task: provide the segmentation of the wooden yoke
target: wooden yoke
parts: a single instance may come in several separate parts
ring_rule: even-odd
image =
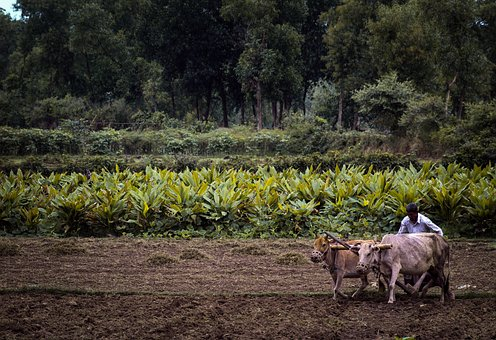
[[[372,247],[376,247],[374,248],[382,250],[386,249],[390,249],[394,246],[391,244],[386,244],[378,243],[380,244],[376,244]]]
[[[343,241],[342,241],[334,236],[334,235],[326,231],[323,232],[327,235],[327,236],[331,238],[338,243],[345,249],[351,250],[352,246]],[[340,248],[336,248],[334,249],[338,249]]]
[[[334,250],[348,250],[348,248],[343,245],[339,245],[341,244],[337,245],[331,245],[330,248]]]

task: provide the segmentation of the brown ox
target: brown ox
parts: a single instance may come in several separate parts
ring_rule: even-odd
[[[424,296],[428,288],[434,285],[440,286],[442,290],[441,297],[441,302],[444,302],[445,296],[449,299],[455,298],[449,290],[449,273],[446,277],[444,271],[445,263],[449,261],[449,246],[446,240],[441,236],[431,233],[420,233],[418,234],[409,234],[385,235],[380,244],[361,244],[359,247],[359,261],[357,267],[357,272],[367,272],[371,269],[378,271],[389,280],[388,289],[389,298],[388,303],[392,303],[395,301],[394,284],[398,277],[399,273],[413,275],[422,275],[413,288],[417,292],[427,274],[430,274],[430,281],[422,290],[422,296]]]
[[[345,298],[349,297],[340,290],[342,284],[343,278],[361,278],[361,285],[356,292],[352,293],[352,298],[356,297],[359,294],[368,286],[367,272],[357,273],[356,268],[358,261],[358,257],[357,253],[346,249],[334,241],[329,240],[326,234],[325,236],[319,236],[314,242],[314,249],[311,255],[311,260],[315,263],[324,262],[324,267],[329,270],[332,278],[334,295],[332,299],[336,299],[338,295]],[[351,246],[366,243],[373,244],[375,241],[367,240],[351,240],[345,242]],[[379,281],[380,289],[384,290],[384,285]],[[338,248],[344,249],[340,251]]]

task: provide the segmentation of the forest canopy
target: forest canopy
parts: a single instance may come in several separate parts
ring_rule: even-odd
[[[412,144],[441,146],[442,150],[456,150],[463,153],[484,152],[483,162],[496,161],[495,131],[496,59],[496,0],[409,0],[405,1],[327,0],[86,0],[18,0],[15,5],[21,16],[16,20],[0,9],[0,125],[21,128],[61,129],[80,124],[94,131],[106,128],[135,130],[140,129],[157,130],[179,126],[219,126],[248,125],[258,129],[287,129],[298,116],[331,130],[377,131],[404,138]]]

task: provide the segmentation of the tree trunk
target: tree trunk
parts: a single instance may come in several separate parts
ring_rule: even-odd
[[[458,119],[461,119],[463,117],[464,107],[464,102],[465,92],[463,89],[462,92],[460,95],[460,97],[457,102],[458,102],[457,106],[456,115]]]
[[[262,130],[263,126],[263,122],[262,103],[262,93],[261,84],[259,80],[257,80],[256,87],[256,104],[257,124],[257,131],[258,131]]]
[[[246,121],[245,116],[245,105],[243,101],[241,104],[240,110],[241,112],[241,125],[244,125]]]
[[[195,108],[198,122],[199,121],[201,121],[201,115],[199,105],[199,101],[198,94],[195,98]]]
[[[278,127],[277,124],[278,111],[277,110],[277,101],[273,100],[272,103],[272,114],[273,118],[272,127],[274,129]]]
[[[170,87],[171,105],[171,111],[172,117],[178,118],[176,116],[176,107],[175,96],[174,89],[172,81],[170,83]]]
[[[221,84],[220,89],[220,94],[222,103],[223,117],[223,127],[227,128],[229,126],[228,119],[227,101],[225,89],[223,85],[224,84]]]
[[[86,68],[87,73],[89,82],[88,81],[89,86],[89,90],[92,95],[94,95],[93,88],[93,79],[90,65],[89,58],[87,54],[88,53],[84,53]]]
[[[309,87],[307,83],[305,82],[304,88],[303,91],[303,115],[306,116],[306,98],[308,90]]]
[[[457,74],[456,73],[452,81],[448,84],[447,85],[447,90],[445,102],[445,116],[448,116],[449,114],[449,104],[451,92],[451,88],[454,84],[455,83],[457,78]]]
[[[344,91],[343,86],[340,86],[340,91],[338,107],[338,114],[336,126],[338,130],[343,128],[343,121],[344,101]]]
[[[206,122],[208,121],[210,113],[211,108],[212,94],[212,90],[211,86],[209,86],[206,98],[206,107],[205,112],[203,116],[203,121]]]
[[[284,101],[281,101],[280,103],[278,119],[278,127],[281,128],[282,124],[282,117],[283,117],[286,106],[284,105]]]

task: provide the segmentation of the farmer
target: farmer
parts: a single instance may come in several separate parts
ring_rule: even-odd
[[[427,217],[423,215],[418,212],[418,206],[414,203],[410,203],[406,206],[407,216],[402,220],[398,234],[415,233],[431,232],[443,236],[443,230],[434,223]],[[404,283],[414,285],[419,278],[419,276],[415,275],[404,275]]]
[[[443,236],[443,230],[434,223],[427,217],[423,215],[418,212],[418,206],[414,203],[410,203],[406,206],[407,216],[402,220],[398,234],[413,233],[431,232]]]

